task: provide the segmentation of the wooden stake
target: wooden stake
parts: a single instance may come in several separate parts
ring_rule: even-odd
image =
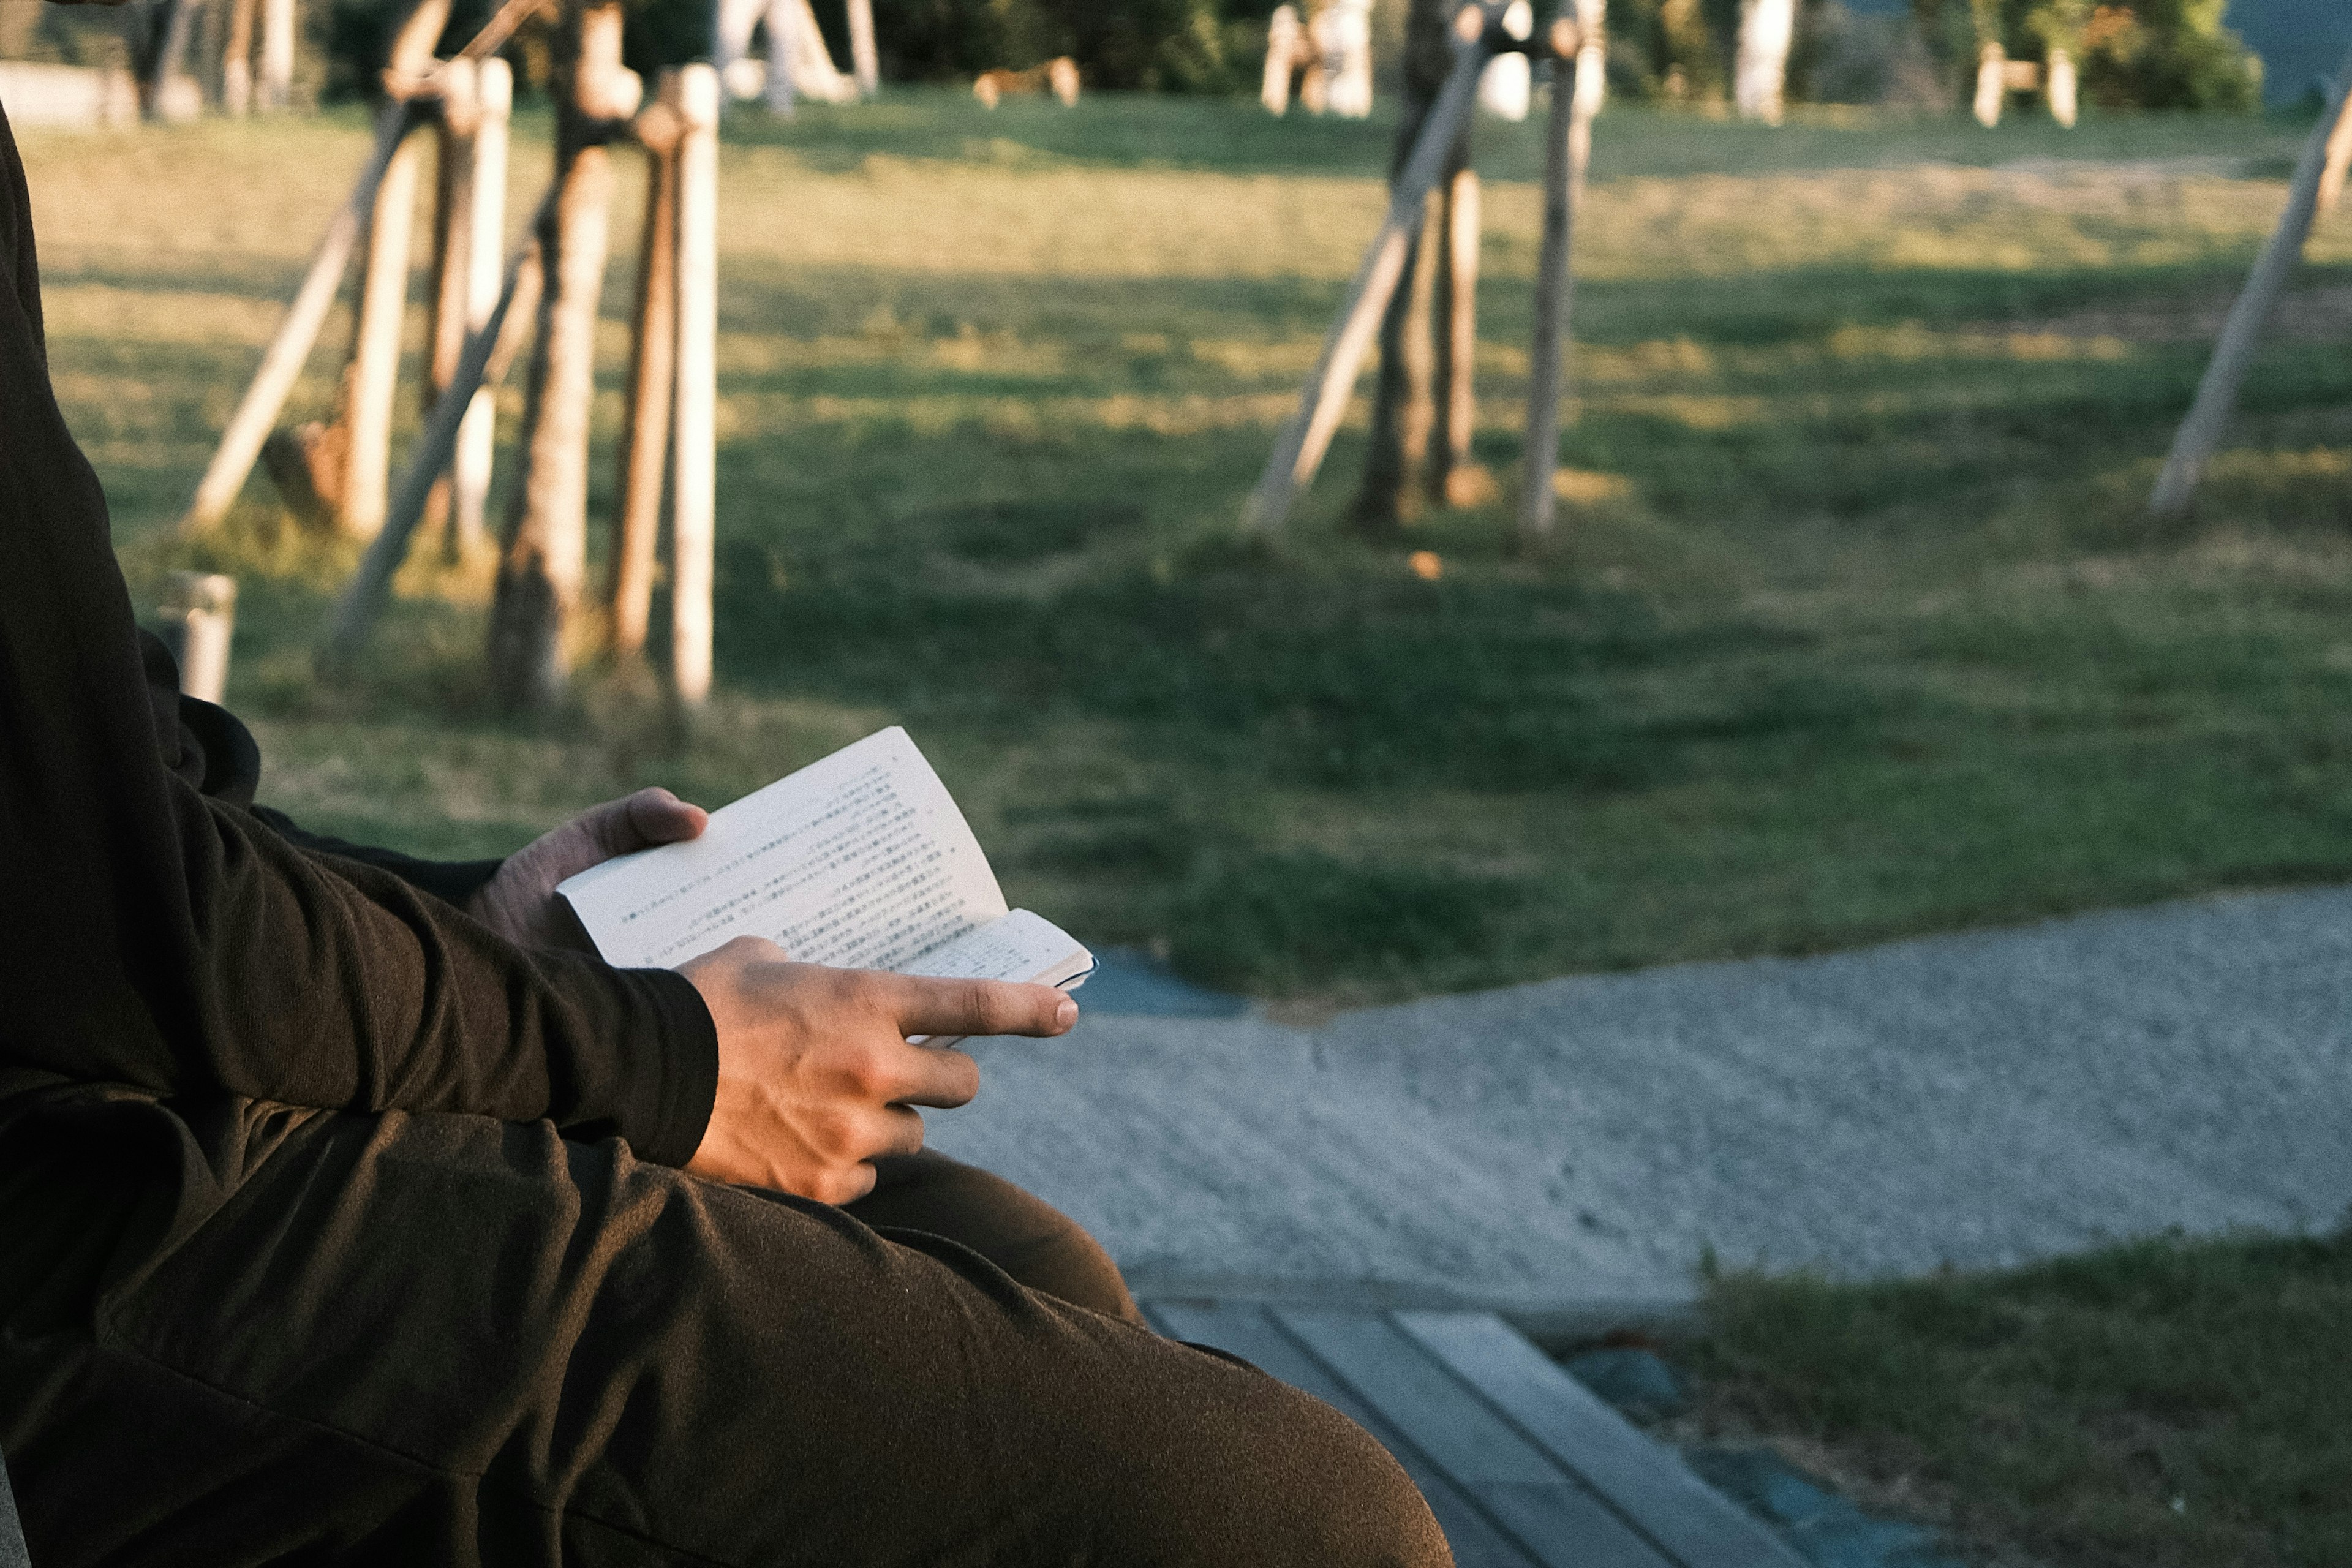
[[[295,58],[296,0],[262,0],[259,100],[263,110],[282,110],[290,104]]]
[[[183,532],[202,532],[217,525],[237,496],[300,374],[333,301],[362,226],[362,215],[372,211],[386,170],[413,123],[410,107],[394,101],[378,114],[374,148],[348,201],[331,220],[308,272],[202,479],[180,525]]]
[[[534,313],[542,292],[543,272],[539,237],[552,208],[555,193],[551,191],[506,269],[504,279],[483,321],[468,338],[447,392],[434,405],[394,490],[386,521],[338,602],[320,648],[320,667],[331,674],[347,666],[362,647],[403,560],[432,486],[450,462],[462,425],[477,395],[498,385],[520,346],[520,334],[513,328]]]
[[[253,84],[252,58],[254,25],[258,0],[230,0],[223,67],[222,94],[224,109],[231,118],[244,118],[252,108]]]
[[[1573,222],[1590,155],[1591,119],[1599,90],[1586,90],[1586,79],[1600,80],[1602,54],[1595,39],[1589,47],[1582,29],[1564,16],[1551,29],[1554,83],[1548,132],[1542,237],[1539,260],[1519,530],[1522,545],[1539,548],[1553,531],[1560,406],[1570,341]],[[1571,58],[1575,61],[1574,86],[1567,79]]]
[[[2150,514],[2158,521],[2177,521],[2187,514],[2197,482],[2228,421],[2249,362],[2287,279],[2299,258],[2315,214],[2332,142],[2352,98],[2352,56],[2347,56],[2337,74],[2326,109],[2307,139],[2293,177],[2284,213],[2256,261],[2226,321],[2189,413],[2179,426],[2149,503]]]
[[[410,280],[410,259],[422,144],[412,137],[394,153],[377,193],[369,231],[352,357],[345,372],[341,416],[345,464],[337,515],[341,531],[353,538],[373,538],[383,525],[389,477],[391,437]],[[419,0],[394,36],[384,76],[394,98],[404,97],[432,71],[434,47],[446,23],[451,0]]]
[[[846,0],[853,71],[861,98],[871,100],[878,94],[878,58],[871,0]]]
[[[1444,424],[1443,441],[1428,473],[1432,495],[1448,505],[1470,504],[1475,498],[1465,494],[1465,482],[1477,479],[1470,457],[1475,420],[1475,359],[1476,342],[1476,297],[1481,235],[1481,187],[1477,173],[1466,167],[1454,174],[1445,195],[1444,262],[1437,281],[1437,296],[1444,325],[1437,345],[1437,383]]]
[[[467,224],[468,329],[478,332],[488,321],[500,289],[503,260],[509,121],[512,100],[512,69],[503,58],[481,58],[476,71],[478,121],[469,141],[471,166],[467,185],[473,206]],[[451,469],[449,518],[444,552],[452,561],[468,558],[485,547],[488,498],[494,467],[496,400],[491,385],[476,391],[459,430]]]
[[[636,135],[647,149],[647,191],[638,269],[629,383],[621,447],[611,554],[610,616],[613,649],[623,656],[640,656],[646,646],[676,376],[677,293],[677,153],[682,122],[676,108],[679,88],[677,71],[664,72],[658,104],[637,118]]]
[[[1245,510],[1245,525],[1262,535],[1280,532],[1296,490],[1310,483],[1341,419],[1365,352],[1401,279],[1423,219],[1426,200],[1473,109],[1478,77],[1490,58],[1502,6],[1496,0],[1484,0],[1459,12],[1464,33],[1476,32],[1457,45],[1454,68],[1421,131],[1412,153],[1394,183],[1386,219],[1367,251],[1301,396],[1298,408],[1279,438]]]
[[[404,140],[387,166],[376,197],[370,226],[352,353],[346,373],[342,421],[347,441],[343,487],[337,513],[340,530],[354,538],[372,538],[381,529],[384,516],[390,461],[390,442],[409,282],[411,236],[419,173],[420,143],[415,137]]]
[[[2339,200],[2347,181],[2347,171],[2352,171],[2352,99],[2347,99],[2344,107],[2337,111],[2328,141],[2317,200],[2317,210],[2322,213],[2332,211]]]
[[[677,221],[678,293],[672,570],[672,682],[677,701],[689,710],[704,702],[711,687],[715,523],[716,368],[718,252],[718,132],[720,86],[714,68],[692,64],[678,72],[676,106],[683,125],[678,158]]]
[[[508,710],[548,710],[561,698],[568,673],[568,636],[584,571],[587,480],[596,320],[606,260],[612,176],[607,140],[635,106],[635,94],[621,89],[622,7],[617,0],[568,0],[558,37],[560,81],[555,205],[541,230],[548,279],[540,310],[539,339],[527,393],[523,467],[495,591],[489,637],[490,677],[496,696]]]
[[[431,305],[422,407],[428,412],[450,385],[472,325],[473,141],[478,128],[477,66],[470,60],[452,59],[441,70],[442,93],[436,124],[436,184],[428,293]],[[450,538],[451,486],[446,474],[431,489],[423,519],[427,531]]]

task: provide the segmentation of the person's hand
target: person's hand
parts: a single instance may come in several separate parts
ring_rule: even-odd
[[[726,1182],[764,1187],[839,1206],[867,1194],[876,1184],[875,1158],[919,1151],[925,1130],[915,1106],[951,1108],[969,1102],[979,1090],[979,1065],[963,1052],[909,1045],[907,1036],[1061,1035],[1076,1020],[1076,1003],[1052,987],[973,980],[945,980],[792,963],[775,943],[740,937],[680,968],[709,1005],[719,1038],[719,1081],[712,1115],[688,1172]]]
[[[707,811],[679,800],[667,789],[653,787],[588,810],[539,838],[505,861],[497,874],[468,900],[467,912],[506,938],[521,945],[561,948],[593,952],[594,947],[554,892],[561,881],[614,857],[699,836],[708,822]]]

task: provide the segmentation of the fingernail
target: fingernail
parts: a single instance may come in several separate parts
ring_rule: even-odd
[[[1058,1004],[1055,1015],[1055,1021],[1058,1026],[1066,1029],[1075,1024],[1078,1015],[1078,1007],[1075,1001],[1066,998]]]

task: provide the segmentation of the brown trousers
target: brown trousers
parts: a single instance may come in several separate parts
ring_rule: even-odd
[[[1330,1409],[1243,1365],[1156,1337],[1141,1324],[1113,1265],[1071,1221],[997,1178],[933,1155],[890,1163],[882,1189],[848,1210],[702,1181],[635,1161],[624,1143],[567,1143],[551,1128],[455,1116],[343,1116],[239,1100],[178,1123],[224,1197],[167,1244],[110,1274],[87,1312],[0,1322],[0,1439],[38,1568],[203,1563],[899,1564],[1440,1564],[1448,1553],[1419,1496],[1379,1445]],[[54,1152],[0,1192],[76,1179],[76,1155]]]

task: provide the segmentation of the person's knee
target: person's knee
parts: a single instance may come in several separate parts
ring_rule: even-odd
[[[1150,1429],[1150,1452],[1131,1471],[1139,1483],[1127,1489],[1129,1526],[1141,1552],[1132,1561],[1168,1564],[1260,1563],[1271,1568],[1321,1568],[1324,1564],[1432,1568],[1452,1562],[1444,1538],[1423,1500],[1391,1456],[1362,1428],[1329,1406],[1250,1368],[1189,1352],[1207,1365],[1192,1368],[1192,1397],[1177,1402]]]

